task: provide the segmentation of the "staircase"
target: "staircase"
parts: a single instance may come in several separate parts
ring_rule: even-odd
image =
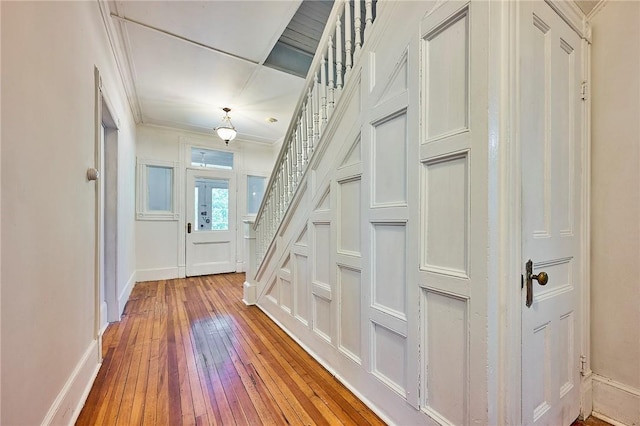
[[[299,100],[269,181],[261,207],[258,212],[255,223],[257,264],[261,265],[287,212],[317,148],[320,144],[328,124],[332,118],[345,86],[349,81],[354,62],[358,60],[364,42],[372,28],[375,14],[373,0],[336,0],[310,68],[303,91]]]
[[[467,329],[463,327],[467,299],[427,291],[419,285],[421,227],[421,194],[424,184],[422,155],[434,155],[430,185],[444,195],[458,189],[464,159],[460,153],[434,153],[421,147],[421,69],[424,65],[422,23],[427,23],[435,39],[434,53],[442,56],[444,65],[433,76],[446,80],[449,67],[448,51],[436,36],[442,32],[446,40],[463,41],[467,30],[468,2],[343,0],[334,5],[266,191],[254,225],[255,270],[248,271],[244,301],[256,305],[389,424],[427,424],[437,418],[449,424],[464,424],[469,403],[465,389],[468,371],[465,362]],[[430,400],[418,393],[427,386],[424,340],[445,348],[444,340],[452,338],[458,354],[431,359],[432,365],[441,368],[431,379],[434,389],[447,390],[443,397]],[[438,201],[442,207],[433,206],[439,220],[447,220],[447,204]],[[427,336],[427,319],[439,332]],[[433,308],[425,316],[418,310],[429,302]],[[448,99],[449,85],[442,85],[442,99]],[[486,360],[480,355],[472,361],[480,365]],[[439,163],[446,165],[446,173],[440,173]],[[437,223],[431,229],[449,229]],[[464,50],[463,42],[452,46]],[[443,150],[457,145],[442,144]]]

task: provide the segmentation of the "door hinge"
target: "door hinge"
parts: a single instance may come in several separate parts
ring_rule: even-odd
[[[584,376],[586,372],[586,357],[585,355],[581,355],[580,358],[580,372],[582,376]]]
[[[583,101],[587,99],[587,88],[588,84],[586,80],[581,82],[581,98]]]

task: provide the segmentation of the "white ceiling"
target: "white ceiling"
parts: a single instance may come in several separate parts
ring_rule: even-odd
[[[129,94],[140,122],[208,133],[221,123],[224,106],[232,109],[230,116],[241,140],[273,144],[284,135],[304,83],[303,79],[262,65],[299,6],[301,0],[267,1],[223,0],[202,1],[128,1],[108,2],[111,16],[122,51],[121,69],[129,81]],[[276,123],[267,122],[270,117],[278,119]]]

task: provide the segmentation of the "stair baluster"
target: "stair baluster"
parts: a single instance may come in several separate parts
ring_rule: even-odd
[[[343,0],[335,2],[329,19],[307,77],[306,85],[284,139],[280,153],[270,179],[265,190],[264,198],[257,215],[254,227],[256,231],[256,272],[260,269],[261,264],[268,251],[282,221],[288,213],[289,206],[295,197],[300,182],[304,177],[314,152],[321,142],[324,130],[331,121],[335,109],[339,103],[342,92],[349,80],[350,73],[375,20],[376,8],[375,0]],[[363,24],[362,7],[363,1],[365,10]]]

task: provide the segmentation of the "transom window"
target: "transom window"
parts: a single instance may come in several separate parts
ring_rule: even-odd
[[[230,152],[193,147],[191,149],[191,166],[198,167],[228,169],[233,169],[234,165],[234,154]]]

